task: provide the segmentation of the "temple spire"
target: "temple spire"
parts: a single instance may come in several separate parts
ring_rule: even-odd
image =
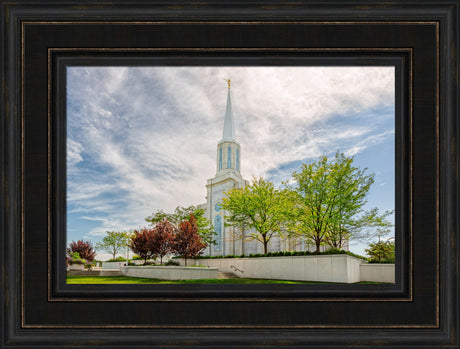
[[[224,125],[223,136],[222,140],[235,140],[235,133],[231,102],[230,87],[231,80],[230,79],[226,79],[226,80],[228,84],[228,89],[227,102],[225,116]]]

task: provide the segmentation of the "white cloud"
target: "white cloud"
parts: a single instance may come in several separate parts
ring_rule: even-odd
[[[83,160],[81,154],[83,151],[83,146],[79,143],[72,139],[69,139],[67,143],[67,164],[70,168]]]
[[[345,155],[350,156],[352,156],[369,147],[369,146],[378,144],[390,136],[394,136],[394,130],[388,130],[384,132],[379,134],[373,135],[368,136],[361,140],[353,146],[352,147],[345,150],[344,151]]]

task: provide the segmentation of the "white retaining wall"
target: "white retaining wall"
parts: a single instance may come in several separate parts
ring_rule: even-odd
[[[371,263],[369,264],[360,264],[360,277],[361,281],[384,282],[391,283],[395,282],[395,264],[385,264]]]
[[[68,270],[67,273],[68,276],[72,276],[76,275],[81,276],[123,276],[122,272],[118,269],[111,269],[113,270],[107,269],[103,269],[105,270],[99,269],[101,270]]]
[[[239,277],[269,279],[330,282],[351,283],[360,282],[360,264],[363,262],[359,259],[345,254],[339,254],[337,255],[292,256],[272,257],[238,258],[196,259],[194,264],[218,268],[220,272],[229,272],[233,273]]]
[[[187,264],[202,265],[206,268],[193,267],[159,266],[125,267],[126,262],[103,262],[102,269],[119,269],[127,276],[174,280],[197,279],[208,279],[217,278],[218,271],[232,273],[239,277],[269,279],[352,283],[363,281],[393,283],[395,282],[395,264],[389,264],[365,263],[360,259],[345,254],[333,255],[294,256],[272,257],[236,258],[201,259],[189,259]],[[177,259],[183,265],[185,261]]]
[[[122,273],[126,276],[145,278],[149,278],[169,280],[177,280],[200,279],[218,279],[218,268],[185,267],[175,266],[128,266],[121,268]]]
[[[82,264],[70,264],[72,265],[68,265],[67,268],[69,270],[82,270],[84,269],[84,265]]]
[[[128,262],[127,261],[119,262],[109,262],[103,261],[102,264],[102,269],[119,269],[124,266],[127,265]]]
[[[221,272],[229,272],[234,274],[239,277],[269,279],[330,282],[351,283],[366,281],[395,283],[395,268],[394,264],[369,264],[360,259],[344,254],[333,255],[294,256],[274,257],[199,259],[189,261],[189,263],[217,268]],[[182,266],[184,261],[178,259]]]

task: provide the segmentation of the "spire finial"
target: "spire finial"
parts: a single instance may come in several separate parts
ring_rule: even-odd
[[[231,99],[231,93],[230,88],[231,80],[229,79],[224,79],[227,81],[228,85],[227,102],[225,116],[224,127],[223,136],[222,140],[235,140],[235,134],[233,118]]]

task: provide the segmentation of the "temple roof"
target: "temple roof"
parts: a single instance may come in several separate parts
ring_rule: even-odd
[[[224,125],[222,141],[226,140],[230,140],[234,141],[235,139],[235,131],[233,117],[231,99],[230,88],[230,84],[228,88],[227,103],[226,108]]]

